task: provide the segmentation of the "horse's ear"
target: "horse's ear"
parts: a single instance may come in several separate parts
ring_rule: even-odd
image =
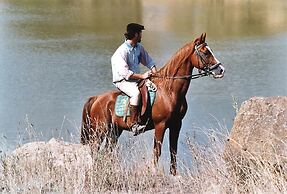
[[[201,34],[201,36],[195,39],[194,41],[195,45],[200,45],[202,42],[202,36],[204,34]]]
[[[205,42],[206,34],[207,33],[202,33],[201,36],[195,39],[194,42],[196,45],[199,45]]]
[[[201,38],[201,42],[204,43],[206,38],[206,33],[202,33]]]

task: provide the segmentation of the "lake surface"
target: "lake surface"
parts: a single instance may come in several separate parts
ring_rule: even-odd
[[[39,138],[47,140],[53,137],[73,138],[79,143],[79,129],[81,121],[81,113],[84,102],[89,96],[98,94],[113,89],[111,71],[110,58],[115,50],[124,40],[123,34],[127,23],[132,22],[138,22],[144,24],[146,29],[143,33],[143,44],[155,61],[159,68],[181,47],[198,36],[203,32],[207,32],[207,41],[217,57],[224,65],[227,73],[223,79],[217,80],[207,77],[192,81],[187,96],[189,108],[183,124],[179,146],[183,146],[185,134],[192,134],[201,133],[208,128],[227,130],[231,128],[235,113],[234,105],[241,103],[253,96],[287,96],[287,2],[283,0],[269,1],[265,0],[259,1],[192,1],[184,0],[154,1],[125,0],[119,1],[81,0],[51,0],[47,1],[33,0],[0,0],[0,132],[1,140],[0,147],[13,147],[18,143],[25,141],[25,136],[33,138],[41,134]],[[152,143],[152,132],[148,132],[136,138],[148,138]],[[126,132],[120,142],[125,141],[125,137],[132,137]]]

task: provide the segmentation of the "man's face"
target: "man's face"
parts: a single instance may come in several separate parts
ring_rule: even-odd
[[[141,41],[142,36],[142,32],[138,32],[140,33],[136,33],[135,36],[137,42],[140,43]]]

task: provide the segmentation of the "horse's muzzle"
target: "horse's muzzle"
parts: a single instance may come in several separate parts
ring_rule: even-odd
[[[211,69],[211,73],[215,79],[220,78],[222,78],[223,77],[225,72],[225,68],[220,64],[222,63],[220,63],[216,65],[216,68]]]

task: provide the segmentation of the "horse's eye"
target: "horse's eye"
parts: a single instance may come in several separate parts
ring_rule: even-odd
[[[206,49],[202,52],[206,55],[209,55],[210,53],[208,49]]]
[[[204,55],[208,55],[209,53],[208,49],[205,47],[203,47],[201,51]]]

